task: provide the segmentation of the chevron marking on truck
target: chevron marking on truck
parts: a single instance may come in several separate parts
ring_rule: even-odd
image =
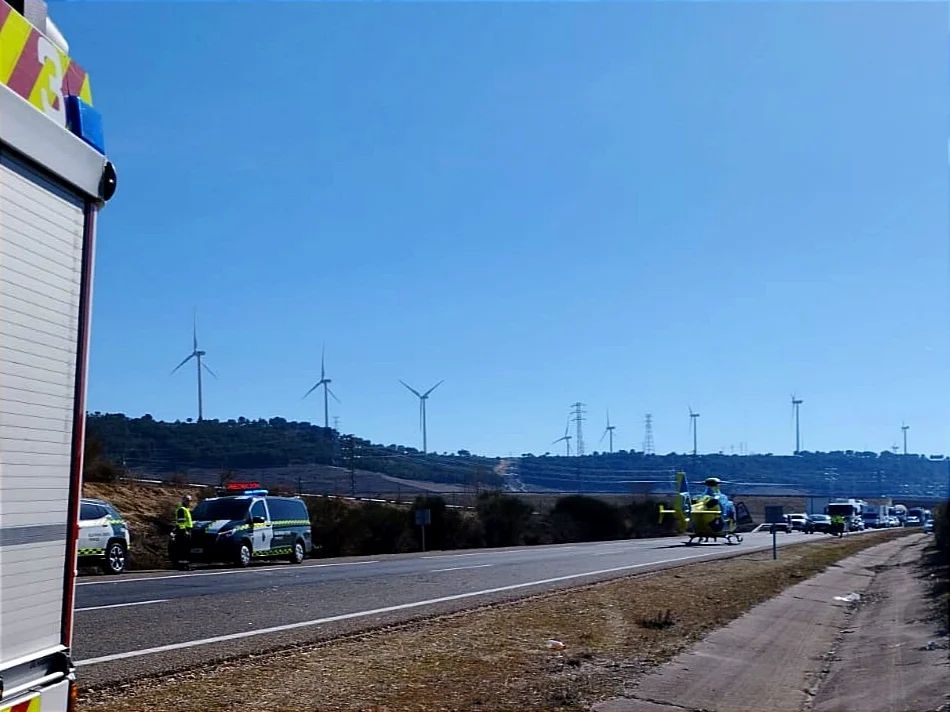
[[[57,120],[64,114],[63,96],[80,96],[87,104],[92,104],[91,88],[87,73],[44,35],[31,26],[26,19],[5,2],[0,2],[0,84],[6,85],[40,111]]]
[[[11,707],[5,707],[0,710],[0,712],[41,712],[41,698],[37,696],[29,700],[16,704]]]

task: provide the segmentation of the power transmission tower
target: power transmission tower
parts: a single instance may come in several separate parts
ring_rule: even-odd
[[[645,414],[645,428],[643,444],[643,454],[650,455],[654,454],[654,445],[652,421],[652,414]]]
[[[586,404],[578,402],[572,404],[572,420],[576,425],[576,431],[575,454],[582,457],[585,453],[582,429],[582,423],[585,419],[583,415],[587,412],[583,409]]]
[[[356,499],[355,466],[356,459],[360,456],[358,455],[359,447],[353,435],[346,435],[341,438],[341,446],[343,457],[349,473],[350,479],[350,483],[351,497]]]
[[[339,431],[339,425],[340,417],[336,415],[334,416],[333,417],[334,424],[334,428],[338,433]]]
[[[901,428],[903,436],[903,453],[905,456],[908,454],[907,445],[907,432],[910,426],[906,425],[907,424],[902,424]]]

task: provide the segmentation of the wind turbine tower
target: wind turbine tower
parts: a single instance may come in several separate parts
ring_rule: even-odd
[[[445,381],[443,380],[440,381],[425,392],[421,393],[400,379],[401,384],[420,399],[420,425],[423,437],[423,455],[427,454],[427,432],[426,409],[426,405],[429,395],[440,385]]]
[[[698,418],[700,417],[700,413],[692,411],[691,406],[689,409],[690,421],[693,443],[693,456],[696,457],[698,453],[698,439],[697,434]]]
[[[193,351],[170,372],[173,374],[193,358],[196,360],[197,380],[198,416],[198,422],[203,421],[203,400],[202,367],[209,372],[212,376],[216,378],[214,373],[202,360],[206,353],[205,351],[199,349],[197,335],[197,320],[195,315],[193,326]]]
[[[328,386],[333,380],[326,377],[325,366],[325,347],[321,353],[321,379],[316,383],[304,394],[303,398],[305,398],[316,389],[322,386],[324,390],[323,398],[324,404],[325,428],[329,430],[328,396],[332,396],[339,404],[341,402]]]
[[[583,409],[586,404],[579,402],[575,402],[572,406],[573,421],[576,425],[576,432],[575,451],[577,456],[583,456],[585,453],[582,428],[582,422],[586,419],[582,416],[587,412]]]
[[[903,454],[906,455],[908,454],[907,443],[907,432],[910,426],[906,425],[907,424],[902,424],[901,428],[903,437]]]
[[[569,433],[571,419],[570,415],[569,415],[565,425],[564,435],[552,442],[552,445],[556,444],[563,441],[566,445],[566,456],[570,457],[571,453],[571,449],[570,442],[572,437]]]
[[[616,425],[611,425],[609,417],[609,408],[606,414],[606,427],[599,441],[602,442],[605,436],[609,436],[609,451],[612,455],[613,451],[613,432],[616,428]]]
[[[800,406],[803,402],[802,399],[797,399],[793,393],[791,400],[795,421],[795,429],[796,433],[795,438],[795,449],[794,454],[798,455],[800,451]]]

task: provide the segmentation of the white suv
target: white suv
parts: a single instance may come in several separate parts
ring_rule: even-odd
[[[126,522],[114,506],[103,500],[85,498],[81,500],[78,548],[78,566],[99,566],[106,574],[121,574],[126,568],[130,546],[130,532]]]

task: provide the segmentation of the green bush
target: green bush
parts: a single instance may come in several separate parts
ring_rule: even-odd
[[[934,531],[937,547],[944,552],[950,552],[950,502],[944,502],[936,507],[933,512],[934,518]]]
[[[524,544],[533,511],[532,507],[519,498],[495,492],[486,492],[479,495],[476,506],[476,511],[484,533],[485,545],[491,547],[512,546]]]
[[[571,495],[558,499],[550,515],[553,536],[555,542],[599,541],[623,538],[626,534],[621,509],[599,499],[583,495]]]

